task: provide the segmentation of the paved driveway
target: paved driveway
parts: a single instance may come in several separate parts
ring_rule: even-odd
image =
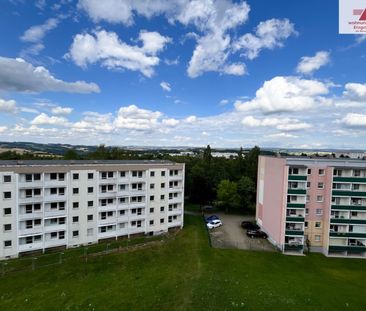
[[[246,231],[242,229],[240,225],[242,221],[247,220],[254,221],[254,217],[249,217],[219,213],[215,213],[215,215],[219,216],[224,225],[221,227],[209,230],[210,233],[212,246],[216,248],[234,248],[250,250],[275,251],[275,248],[265,239],[253,239],[246,236]],[[212,214],[205,214],[206,217]]]

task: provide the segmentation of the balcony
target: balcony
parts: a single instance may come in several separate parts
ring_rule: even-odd
[[[331,208],[332,210],[336,210],[357,211],[366,211],[366,206],[356,205],[332,205]]]
[[[172,209],[174,210],[169,211],[171,210],[168,210],[168,214],[169,216],[172,215],[181,215],[183,211],[182,209]]]
[[[361,183],[366,183],[366,178],[364,177],[340,177],[334,176],[333,179],[333,181],[338,182],[344,182]]]
[[[366,252],[366,246],[337,246],[333,245],[335,246],[329,246],[329,252],[344,252],[349,251],[355,253],[361,253]]]
[[[35,188],[42,188],[43,186],[43,181],[34,181],[30,182],[22,181],[23,182],[19,182],[18,187],[19,189],[28,188],[28,189]]]
[[[295,195],[306,195],[306,189],[288,189],[288,194]]]
[[[55,195],[45,195],[44,200],[46,202],[56,202],[63,201],[67,200],[67,198],[66,194],[61,195],[59,194]]]
[[[28,220],[38,218],[43,218],[43,212],[34,212],[30,213],[23,213],[19,214],[19,220]]]
[[[291,181],[305,181],[307,180],[307,176],[305,175],[288,175],[288,180]]]
[[[300,230],[294,230],[286,229],[285,231],[285,235],[303,236],[304,235],[304,231]]]
[[[287,208],[300,209],[305,209],[305,203],[294,203],[290,202],[292,203],[287,203]]]
[[[51,224],[53,225],[45,225],[44,228],[45,232],[62,231],[66,231],[67,225],[65,224],[53,224],[55,225]]]
[[[338,196],[355,197],[366,197],[366,192],[359,191],[343,190],[334,190],[333,188],[332,195],[334,196]]]
[[[110,230],[112,231],[102,232],[98,232],[97,237],[99,239],[112,238],[116,237],[116,232],[117,234],[116,230]]]
[[[129,234],[145,233],[145,226],[144,224],[140,227],[130,227],[129,230]]]
[[[109,217],[105,219],[103,219],[99,218],[98,220],[98,224],[99,226],[104,225],[102,226],[109,225],[115,225],[117,220],[115,216],[111,216],[113,217]]]
[[[42,234],[43,232],[43,227],[41,226],[35,226],[37,227],[29,228],[20,228],[18,233],[20,237],[21,236],[26,236],[31,235]]]
[[[174,227],[180,227],[182,224],[182,222],[177,220],[170,222],[168,222],[168,226],[169,228]]]
[[[366,224],[366,219],[358,219],[352,218],[354,219],[344,218],[331,218],[330,223],[333,224]]]
[[[45,180],[44,183],[47,188],[52,187],[60,187],[58,186],[66,187],[67,183],[66,179],[62,179],[64,180]]]
[[[31,203],[42,202],[43,200],[43,196],[33,196],[31,197],[20,197],[19,200],[19,204],[27,203]]]
[[[106,179],[99,178],[98,181],[99,184],[116,184],[117,182],[117,178],[104,178]]]
[[[41,242],[36,242],[38,243],[24,244],[19,244],[19,247],[18,245],[19,252],[23,252],[36,250],[43,249],[43,243]]]
[[[116,197],[117,193],[117,191],[109,191],[105,192],[99,192],[98,197],[101,198],[111,198]]]
[[[301,215],[302,216],[298,215],[300,216],[294,215],[290,216],[287,216],[286,219],[287,222],[304,222],[305,220],[305,218]]]
[[[129,216],[129,220],[144,220],[146,217],[145,213],[143,213],[139,215],[137,213],[135,214],[130,213]]]
[[[50,211],[45,211],[44,217],[46,218],[50,218],[66,216],[66,210],[48,210]]]
[[[285,244],[284,249],[286,251],[302,251],[303,249],[303,245],[299,244],[297,245],[291,244]]]
[[[339,237],[343,238],[347,237],[352,238],[366,238],[366,233],[348,232],[330,232],[329,236],[330,235],[332,237]]]
[[[67,243],[66,239],[58,239],[54,238],[56,239],[51,239],[45,240],[44,247],[47,248],[57,247],[67,245]]]

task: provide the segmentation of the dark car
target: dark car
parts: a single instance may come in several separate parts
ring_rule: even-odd
[[[220,220],[218,216],[214,215],[212,215],[206,218],[205,219],[206,223],[208,223],[214,220]]]
[[[269,236],[266,233],[260,230],[248,230],[247,232],[247,236],[251,238],[265,238],[265,239]]]
[[[261,228],[258,225],[252,222],[248,221],[244,221],[241,223],[241,227],[248,230],[258,230]]]

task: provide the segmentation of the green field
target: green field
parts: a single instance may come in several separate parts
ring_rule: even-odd
[[[313,255],[304,257],[286,256],[276,253],[213,249],[209,247],[205,230],[200,217],[186,216],[185,229],[162,246],[154,246],[128,253],[119,253],[90,258],[86,264],[80,258],[62,264],[38,269],[34,271],[13,273],[0,278],[0,311],[14,310],[233,310],[237,309],[250,310],[366,310],[366,260],[327,258],[321,255]]]

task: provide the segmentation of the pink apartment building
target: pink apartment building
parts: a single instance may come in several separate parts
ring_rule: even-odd
[[[366,257],[366,161],[345,159],[321,159],[290,157],[278,157],[260,156],[258,164],[256,219],[258,224],[269,236],[269,241],[284,253],[302,253],[308,250],[314,252],[320,252],[327,256],[339,256]]]

